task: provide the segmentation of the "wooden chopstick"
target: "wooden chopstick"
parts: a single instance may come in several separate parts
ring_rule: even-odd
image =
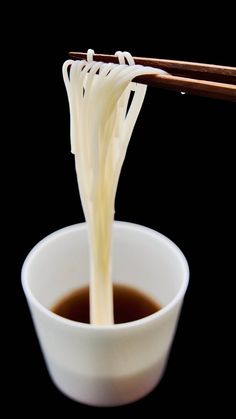
[[[184,77],[194,78],[205,79],[207,74],[207,80],[229,83],[236,83],[236,68],[232,67],[227,67],[215,65],[173,60],[159,59],[154,58],[134,57],[135,63],[137,64],[159,68],[171,73],[173,75]],[[94,54],[94,60],[96,61],[111,62],[118,63],[118,59],[115,55],[98,54]],[[81,59],[86,59],[87,55],[86,53],[76,52],[70,52],[69,54],[72,58]]]
[[[170,74],[166,75],[145,75],[137,77],[132,81],[174,91],[183,92],[218,99],[236,102],[236,68],[216,65],[196,63],[190,62],[171,60],[139,57],[134,57],[135,63],[165,70]],[[118,59],[116,56],[103,54],[94,54],[93,58],[95,61],[110,62],[118,63]],[[69,57],[76,59],[86,59],[87,55],[86,53],[76,52],[70,52]]]

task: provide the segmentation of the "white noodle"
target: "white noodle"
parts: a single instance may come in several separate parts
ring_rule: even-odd
[[[166,72],[161,70],[135,65],[132,56],[127,52],[123,53],[119,51],[116,53],[120,64],[93,62],[93,50],[87,50],[87,60],[79,61],[67,60],[63,66],[63,75],[69,100],[71,132],[71,150],[75,155],[76,170],[82,205],[88,226],[90,249],[90,321],[94,324],[113,324],[113,304],[111,270],[111,243],[115,196],[120,173],[132,132],[143,102],[147,87],[130,81],[137,76],[144,74],[161,74]],[[131,91],[135,92],[127,113],[128,104]],[[124,64],[126,59],[129,65]]]

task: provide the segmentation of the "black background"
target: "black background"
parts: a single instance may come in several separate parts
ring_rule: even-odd
[[[227,248],[225,236],[231,228],[230,216],[233,170],[233,141],[235,137],[235,104],[150,88],[134,131],[120,179],[116,201],[116,219],[138,223],[155,229],[168,236],[182,249],[190,265],[190,283],[166,373],[158,387],[146,398],[131,405],[106,410],[107,414],[115,413],[146,414],[151,405],[158,414],[181,414],[190,417],[193,412],[220,407],[224,382],[225,358],[222,354],[221,348],[230,345],[221,311],[228,298],[230,287],[225,277],[222,254]],[[73,157],[70,152],[68,103],[61,73],[61,67],[69,50],[86,50],[92,47],[96,52],[113,53],[117,50],[128,50],[134,55],[187,60],[227,65],[235,65],[230,29],[223,32],[217,20],[210,30],[204,19],[193,28],[191,18],[184,22],[184,31],[180,33],[178,26],[172,27],[170,20],[162,28],[161,23],[163,16],[159,15],[148,24],[149,17],[144,11],[143,20],[148,26],[144,31],[141,21],[131,28],[121,15],[123,33],[118,37],[118,23],[111,20],[97,21],[94,31],[84,15],[74,18],[65,30],[63,21],[46,17],[39,23],[29,20],[15,51],[19,64],[19,82],[13,122],[10,126],[10,133],[15,131],[13,157],[15,166],[9,166],[10,191],[9,196],[11,219],[14,231],[13,248],[13,262],[8,265],[12,272],[10,285],[14,298],[12,345],[7,346],[7,352],[13,347],[11,358],[11,372],[8,394],[14,395],[19,411],[30,415],[29,399],[38,413],[57,414],[64,412],[69,416],[96,412],[96,408],[84,406],[67,399],[53,386],[46,371],[20,284],[20,269],[29,250],[41,239],[51,232],[68,225],[84,221],[76,181]],[[19,42],[15,33],[15,45]],[[81,28],[81,20],[86,23]],[[27,68],[24,62],[27,56]]]

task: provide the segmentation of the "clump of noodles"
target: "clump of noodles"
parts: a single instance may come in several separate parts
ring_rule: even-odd
[[[90,323],[102,325],[113,323],[113,302],[111,272],[111,244],[115,197],[120,173],[132,132],[143,102],[146,91],[146,86],[131,82],[137,75],[163,73],[163,71],[134,64],[132,57],[128,52],[116,52],[120,64],[92,62],[93,51],[89,50],[87,54],[87,60],[79,61],[67,60],[63,66],[63,75],[69,100],[71,124],[71,149],[75,156],[76,170],[82,205],[88,228],[90,251]],[[128,110],[129,98],[133,90],[133,97]],[[124,62],[126,58],[129,65]]]

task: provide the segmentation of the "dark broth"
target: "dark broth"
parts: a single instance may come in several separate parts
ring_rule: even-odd
[[[114,309],[114,319],[116,324],[133,321],[147,316],[159,311],[161,307],[154,299],[134,288],[123,285],[114,284],[113,287]],[[84,323],[90,323],[89,318],[89,287],[84,287],[77,290],[66,296],[53,306],[51,310],[55,313],[65,318]]]

